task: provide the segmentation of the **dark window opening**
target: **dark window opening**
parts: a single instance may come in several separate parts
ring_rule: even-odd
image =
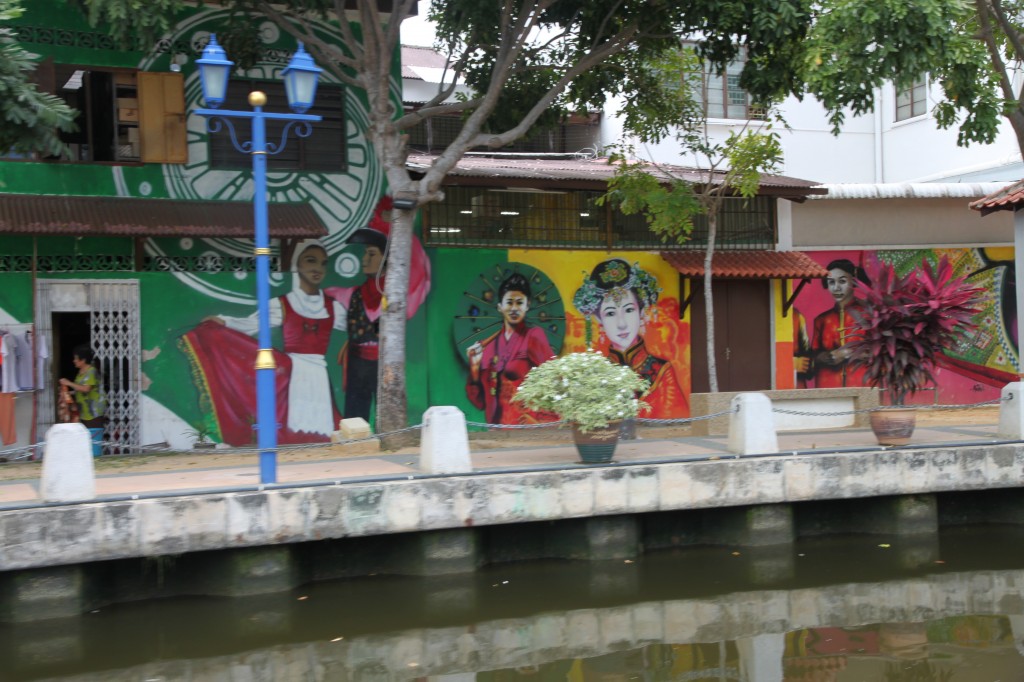
[[[52,91],[78,112],[75,119],[76,130],[60,134],[62,141],[67,144],[70,160],[84,162],[137,162],[140,158],[139,131],[139,109],[136,74],[132,72],[107,70],[56,63],[53,67]]]
[[[280,154],[267,154],[267,170],[286,171],[301,171],[342,172],[347,168],[344,105],[344,89],[339,85],[319,84],[314,105],[307,113],[322,116],[323,120],[312,124],[312,134],[303,139],[294,135],[296,123],[290,133]],[[234,110],[251,110],[247,97],[255,89],[267,94],[267,104],[263,111],[275,113],[290,113],[283,83],[270,81],[232,80],[229,84],[227,96],[222,108]],[[233,146],[228,131],[223,130],[209,135],[210,167],[217,169],[250,169],[252,163],[250,155],[239,153]],[[283,131],[288,122],[267,120],[266,125],[266,140],[268,144],[280,144]],[[246,119],[233,119],[239,141],[251,140],[251,130]]]

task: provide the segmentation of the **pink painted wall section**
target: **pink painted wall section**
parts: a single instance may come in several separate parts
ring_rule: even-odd
[[[872,251],[832,251],[808,252],[809,256],[826,268],[833,266],[826,280],[809,282],[795,298],[787,315],[782,314],[783,302],[799,284],[797,280],[775,286],[775,328],[776,388],[864,385],[860,373],[846,365],[838,350],[849,321],[848,306],[856,306],[856,293],[849,291],[855,279],[874,279],[883,263],[891,263],[900,275],[919,267],[925,259],[933,263],[944,257],[949,259],[957,276],[963,276],[987,292],[982,311],[976,319],[978,328],[944,354],[940,367],[935,374],[935,384],[913,398],[914,403],[972,404],[997,398],[1003,386],[1015,378],[1019,361],[1016,333],[1016,300],[1012,248],[984,249],[939,249]]]

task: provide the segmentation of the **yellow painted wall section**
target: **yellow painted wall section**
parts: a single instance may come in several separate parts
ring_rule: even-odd
[[[773,388],[778,390],[795,388],[794,353],[794,318],[798,313],[792,307],[784,317],[784,309],[786,296],[790,293],[783,280],[772,280],[772,287],[775,341],[774,345],[775,355],[775,375]]]
[[[520,262],[541,270],[555,285],[564,303],[566,318],[566,330],[562,353],[586,350],[587,328],[589,324],[592,347],[608,355],[610,343],[604,336],[596,318],[588,320],[573,304],[574,295],[598,264],[614,258],[624,260],[632,267],[639,267],[655,278],[661,290],[656,304],[644,312],[641,334],[649,354],[670,361],[684,399],[670,409],[662,409],[652,416],[660,418],[685,416],[689,415],[690,371],[690,324],[680,318],[680,278],[678,272],[657,254],[646,252],[621,252],[538,250],[508,250],[509,262]]]

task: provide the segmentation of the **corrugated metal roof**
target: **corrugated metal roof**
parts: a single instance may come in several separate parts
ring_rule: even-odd
[[[779,252],[763,251],[715,251],[712,261],[712,273],[713,277],[730,278],[763,279],[788,279],[819,278],[827,276],[825,268],[803,253],[792,251]],[[688,277],[700,277],[704,275],[704,251],[687,251],[662,252],[661,256],[681,274]]]
[[[441,71],[447,69],[448,80],[450,81],[452,72],[445,56],[429,47],[406,45],[401,46],[402,78],[424,79],[423,73],[420,69],[428,69],[427,73],[431,73],[435,70]]]
[[[47,235],[159,237],[223,237],[252,238],[254,233],[254,210],[252,202],[196,201],[111,197],[0,194],[0,234]],[[296,238],[319,237],[327,235],[327,229],[311,206],[304,204],[271,203],[268,207],[269,235],[276,238]]]
[[[588,181],[603,185],[614,175],[616,168],[606,157],[571,157],[564,155],[503,154],[482,156],[466,154],[449,174],[448,184],[459,184],[450,179],[462,177],[499,180],[537,181],[551,187],[562,181]],[[810,194],[822,194],[826,192],[817,182],[779,175],[761,174],[762,193],[804,197]],[[676,178],[698,184],[706,181],[707,172],[699,169],[661,164],[649,167],[653,176],[668,179],[667,173]],[[409,155],[407,166],[412,172],[424,172],[436,161],[437,155],[413,153]],[[719,183],[725,173],[720,172],[712,174],[712,182]]]
[[[1000,210],[1016,210],[1024,205],[1024,179],[1007,186],[1003,186],[980,199],[969,204],[969,208],[981,211],[983,215]]]
[[[864,199],[945,198],[953,198],[968,199],[981,197],[1002,187],[1003,183],[938,183],[829,183],[820,186],[828,190],[826,195],[812,197],[817,200]]]

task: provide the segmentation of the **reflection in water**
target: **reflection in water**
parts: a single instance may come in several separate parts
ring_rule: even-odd
[[[948,532],[925,543],[863,537],[802,542],[792,549],[790,569],[768,585],[756,569],[764,554],[718,547],[650,555],[631,563],[535,563],[497,567],[473,576],[437,579],[377,578],[312,585],[290,594],[242,600],[186,598],[113,607],[75,619],[0,628],[0,680],[337,680],[345,682],[397,682],[431,677],[486,682],[600,682],[709,680],[718,682],[1003,681],[1024,679],[1024,558],[1020,530]]]

